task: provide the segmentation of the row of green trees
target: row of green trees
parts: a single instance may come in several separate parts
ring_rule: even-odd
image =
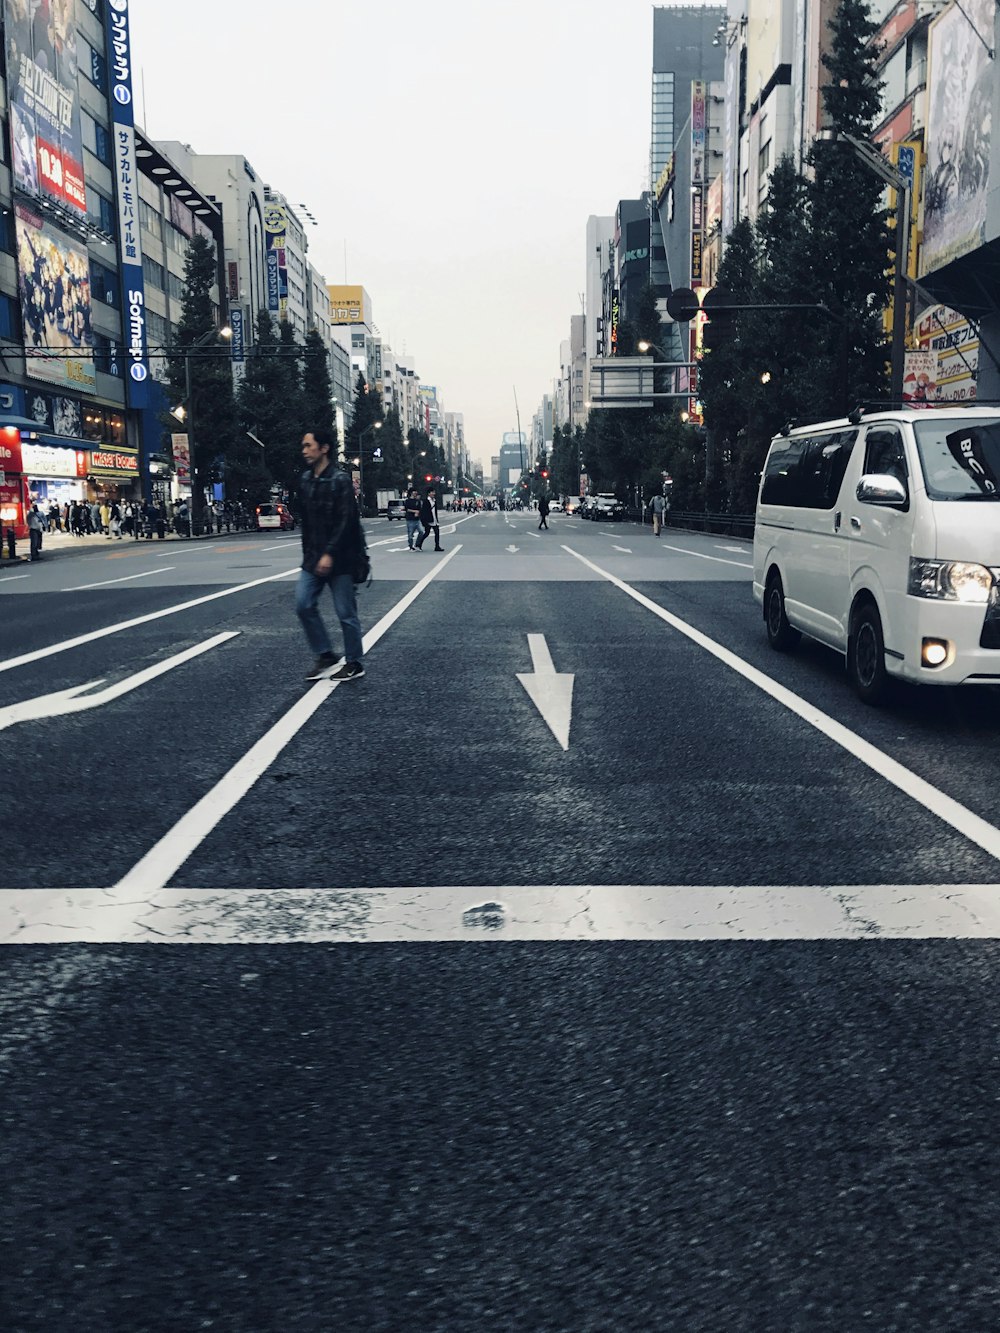
[[[302,470],[301,441],[305,432],[320,429],[335,435],[335,414],[326,348],[317,332],[311,330],[302,345],[287,320],[277,325],[265,309],[257,315],[254,343],[248,350],[244,373],[235,390],[228,344],[211,336],[216,328],[211,293],[216,277],[215,256],[209,241],[195,236],[187,250],[184,301],[174,346],[179,350],[168,359],[168,384],[172,405],[184,402],[193,419],[194,462],[200,482],[223,476],[228,498],[254,505],[265,499],[275,483],[294,497]],[[462,478],[451,476],[441,449],[422,431],[411,429],[404,435],[398,413],[384,411],[382,400],[359,373],[354,387],[353,416],[345,438],[345,461],[361,458],[366,512],[374,511],[377,489],[404,491],[410,479],[425,489],[427,476],[448,478],[448,484],[462,486]],[[174,417],[164,416],[164,436],[179,429]],[[189,373],[192,400],[186,403]]]
[[[857,404],[885,400],[888,390],[887,347],[881,321],[891,286],[892,241],[879,178],[860,165],[848,141],[818,143],[810,157],[808,175],[798,172],[790,159],[780,160],[772,176],[768,196],[755,224],[743,218],[730,233],[716,281],[743,308],[706,323],[698,393],[704,409],[704,429],[686,423],[686,402],[644,410],[597,410],[590,413],[586,430],[568,438],[566,429],[556,432],[551,467],[555,490],[574,494],[577,468],[589,474],[592,490],[613,490],[629,502],[660,487],[664,472],[671,475],[673,508],[751,512],[769,439],[788,421],[804,423],[843,415]],[[822,91],[829,127],[859,139],[869,139],[882,111],[874,38],[878,27],[865,0],[842,0],[830,23],[832,48],[823,58],[829,79]],[[639,341],[666,345],[652,287],[645,289],[634,321],[619,328],[618,355],[637,355]]]

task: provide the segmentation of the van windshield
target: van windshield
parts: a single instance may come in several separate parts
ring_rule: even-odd
[[[1000,419],[957,417],[914,422],[914,431],[928,496],[933,500],[1000,501]]]

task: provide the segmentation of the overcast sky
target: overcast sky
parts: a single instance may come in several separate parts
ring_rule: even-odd
[[[372,297],[374,323],[396,352],[412,356],[422,382],[437,385],[446,411],[463,412],[470,452],[487,467],[504,431],[515,429],[514,386],[524,431],[559,370],[559,348],[585,287],[585,229],[589,214],[612,214],[618,199],[637,197],[648,181],[653,5],[644,0],[509,0],[488,6],[461,0],[305,0],[282,4],[257,0],[131,0],[139,118],[155,139],[176,138],[205,153],[243,153],[267,183],[311,210],[319,225],[308,229],[311,260],[329,281],[362,284]]]

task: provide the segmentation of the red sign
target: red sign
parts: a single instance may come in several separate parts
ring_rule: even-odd
[[[19,474],[23,471],[21,441],[19,428],[13,427],[1,427],[0,432],[0,471]]]
[[[227,267],[228,271],[228,295],[231,302],[239,302],[239,267],[237,262],[229,262]]]
[[[132,454],[104,451],[91,451],[91,465],[92,469],[108,470],[121,472],[138,473],[138,455]]]
[[[86,192],[81,165],[58,147],[48,142],[39,135],[37,139],[37,159],[40,177],[50,193],[82,210],[86,211]]]

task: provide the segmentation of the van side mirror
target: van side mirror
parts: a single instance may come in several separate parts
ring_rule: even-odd
[[[857,499],[862,503],[883,505],[896,508],[905,508],[908,503],[907,491],[903,483],[894,476],[886,474],[867,474],[861,477],[856,491]]]

